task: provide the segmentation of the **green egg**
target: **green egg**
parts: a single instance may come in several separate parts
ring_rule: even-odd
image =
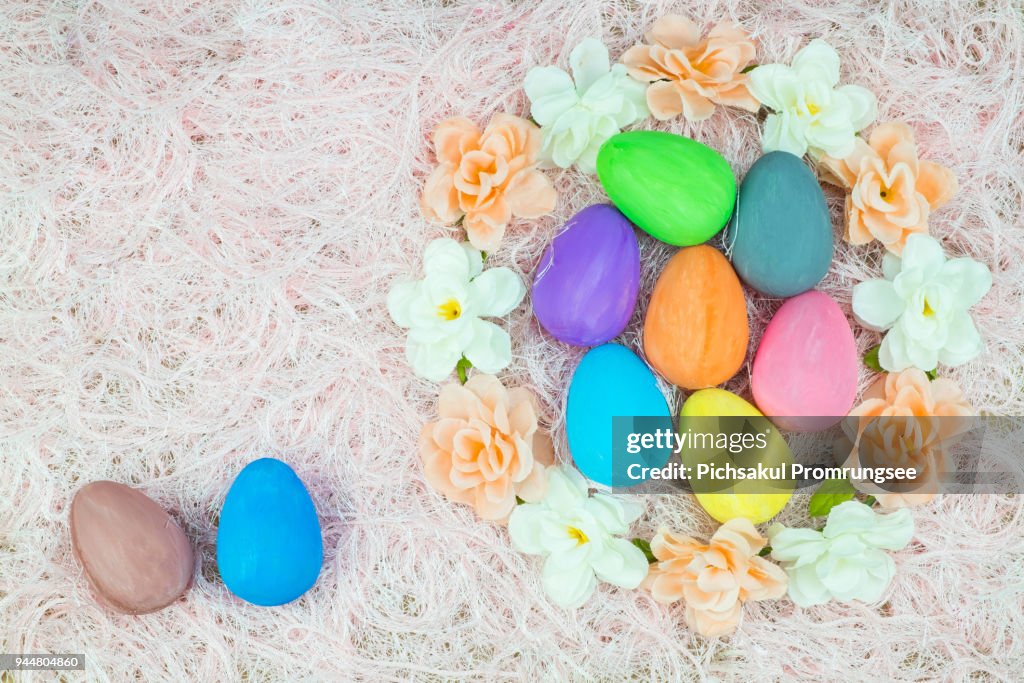
[[[689,246],[703,243],[723,229],[732,214],[736,198],[736,181],[728,162],[714,150],[689,138],[663,132],[647,131],[631,131],[612,136],[600,148],[597,161],[598,176],[607,194],[616,207],[636,225],[663,242],[679,246]]]

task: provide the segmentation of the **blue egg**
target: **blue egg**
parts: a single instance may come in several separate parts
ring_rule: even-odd
[[[581,360],[575,371],[569,388],[566,419],[569,448],[577,468],[590,479],[605,485],[619,487],[636,485],[648,477],[638,478],[642,467],[657,468],[665,465],[671,453],[670,448],[629,448],[628,433],[652,432],[656,429],[672,429],[669,407],[657,384],[655,375],[639,357],[626,347],[616,344],[605,344],[589,351]],[[620,419],[643,416],[642,420]]]
[[[223,582],[234,594],[251,603],[266,606],[281,605],[295,600],[313,586],[318,577],[323,562],[323,548],[320,524],[312,501],[304,484],[288,465],[276,459],[264,458],[251,463],[240,472],[228,492],[221,512],[217,540],[217,562]]]

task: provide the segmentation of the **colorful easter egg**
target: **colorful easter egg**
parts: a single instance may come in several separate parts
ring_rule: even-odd
[[[639,285],[640,265],[639,248],[633,227],[621,213],[610,205],[600,204],[585,208],[572,217],[544,253],[537,269],[532,291],[533,310],[542,327],[556,339],[576,346],[590,346],[602,344],[619,335],[624,329],[635,309]]]
[[[645,355],[653,368],[674,384],[689,389],[698,389],[714,386],[730,379],[741,367],[745,358],[749,335],[746,305],[741,285],[727,259],[718,251],[706,244],[682,249],[667,263],[654,288],[645,319],[643,333]]]
[[[689,138],[662,132],[648,131],[630,131],[610,137],[600,148],[597,161],[597,170],[601,184],[616,207],[635,224],[659,240],[675,245],[684,246],[700,244],[719,232],[726,224],[733,210],[736,197],[735,178],[726,160],[714,150]]]
[[[751,382],[753,396],[758,408],[781,428],[797,431],[819,431],[839,422],[851,410],[856,395],[858,372],[858,361],[855,340],[846,318],[839,306],[827,295],[818,291],[810,291],[788,300],[780,307],[768,324],[754,359]]]
[[[694,392],[682,405],[678,430],[681,436],[686,433],[725,435],[730,445],[725,448],[686,447],[680,453],[681,461],[695,472],[700,464],[722,468],[730,463],[737,468],[755,468],[762,463],[765,469],[778,473],[776,477],[727,480],[723,482],[706,477],[689,479],[697,500],[712,517],[722,523],[738,517],[746,518],[756,524],[772,518],[782,510],[792,495],[794,484],[788,477],[793,458],[790,450],[781,434],[754,406],[732,393],[716,387]]]
[[[655,376],[643,361],[629,349],[617,344],[606,344],[590,350],[581,360],[572,377],[567,399],[566,426],[569,449],[576,465],[587,478],[608,486],[628,486],[640,483],[637,470],[629,471],[632,465],[654,468],[664,467],[671,452],[668,448],[645,448],[632,455],[626,449],[626,434],[638,429],[630,417],[644,417],[642,430],[671,428],[671,416],[668,405],[658,386]]]
[[[741,185],[736,210],[732,218],[725,241],[735,270],[742,281],[767,296],[785,298],[810,290],[822,280],[829,269],[833,252],[833,232],[829,213],[823,191],[815,176],[802,159],[786,152],[774,151],[761,157],[751,167]]]
[[[253,604],[271,606],[287,603],[298,598],[314,585],[320,572],[323,558],[321,529],[314,505],[304,484],[288,465],[276,459],[264,458],[252,462],[240,472],[228,492],[221,511],[217,540],[217,562],[223,582],[234,594]]]
[[[98,602],[118,612],[129,614],[144,614],[159,610],[178,600],[191,584],[194,568],[194,558],[192,548],[186,536],[175,522],[158,504],[136,489],[111,481],[97,481],[84,486],[75,496],[70,507],[70,528],[73,551]]]

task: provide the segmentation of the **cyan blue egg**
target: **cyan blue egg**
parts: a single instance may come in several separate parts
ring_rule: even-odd
[[[323,545],[320,525],[313,502],[305,486],[290,466],[277,459],[265,458],[252,462],[241,471],[230,488],[221,511],[217,540],[217,563],[223,582],[234,594],[251,603],[264,606],[281,605],[297,599],[314,585],[319,575],[323,560]]]
[[[760,157],[748,171],[739,189],[737,206],[724,241],[736,272],[744,283],[770,297],[786,298],[811,290],[825,277],[833,256],[833,230],[824,194],[814,174],[800,158],[787,152],[775,151]]]
[[[569,388],[566,419],[569,448],[577,468],[590,479],[605,485],[618,487],[635,485],[643,481],[629,475],[637,475],[642,467],[656,468],[665,466],[671,453],[669,448],[640,448],[638,453],[628,453],[627,435],[632,431],[652,431],[656,429],[670,429],[672,424],[668,405],[650,368],[632,350],[617,344],[605,344],[589,351],[581,360],[575,371]],[[637,421],[614,418],[645,417]]]

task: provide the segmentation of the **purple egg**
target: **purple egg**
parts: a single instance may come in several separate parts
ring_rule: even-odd
[[[633,314],[637,300],[640,270],[639,247],[633,227],[626,217],[611,205],[597,204],[586,208],[574,215],[544,253],[537,269],[532,290],[533,310],[542,327],[558,340],[575,346],[595,346],[607,342],[620,334]]]

